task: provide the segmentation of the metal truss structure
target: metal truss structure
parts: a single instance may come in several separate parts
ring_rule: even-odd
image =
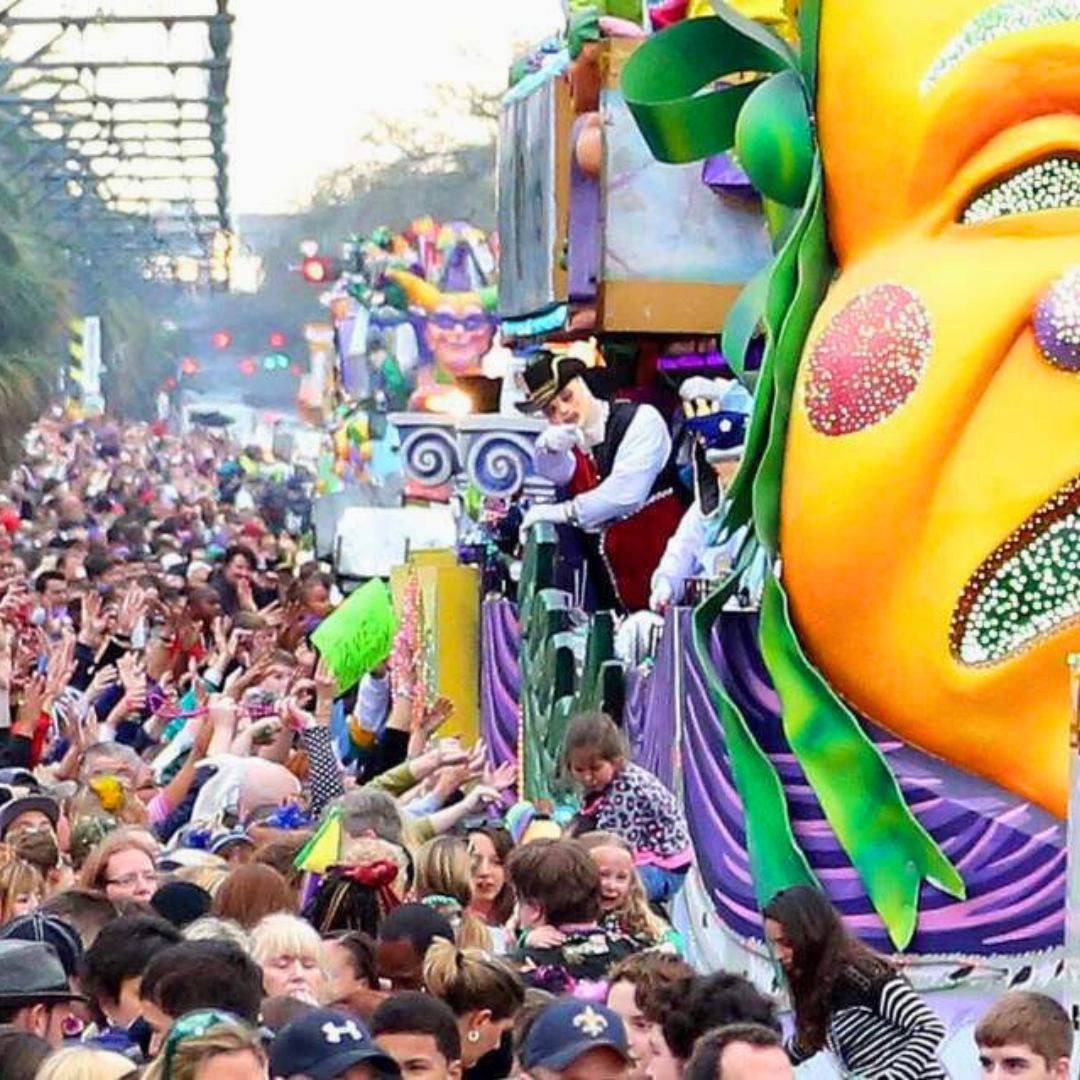
[[[45,211],[42,216],[96,255],[137,257],[149,277],[180,256],[207,260],[231,231],[225,125],[233,21],[227,0],[0,0],[0,174],[21,206]]]

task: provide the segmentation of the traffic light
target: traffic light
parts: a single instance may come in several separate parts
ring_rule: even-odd
[[[199,373],[200,369],[199,363],[195,358],[187,357],[182,360],[180,367],[181,373],[185,376],[193,376]]]
[[[221,351],[227,350],[233,344],[233,336],[228,330],[219,330],[212,335],[212,342],[214,347]]]
[[[281,350],[285,348],[287,344],[287,337],[283,332],[277,331],[273,331],[269,336],[268,342],[271,349],[277,350]]]
[[[337,277],[340,270],[336,260],[323,256],[314,255],[304,258],[300,268],[302,275],[307,282],[314,285],[325,285]]]
[[[281,353],[272,353],[263,358],[263,366],[267,371],[286,370],[289,366],[289,357]]]
[[[239,369],[240,373],[246,376],[252,376],[256,374],[258,370],[258,365],[255,359],[251,357],[247,357],[242,360],[239,365]]]

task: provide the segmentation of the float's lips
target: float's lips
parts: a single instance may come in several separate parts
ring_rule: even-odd
[[[952,620],[951,643],[954,656],[965,666],[993,666],[1035,646],[1043,639],[1080,620],[1080,475],[1076,476],[1026,520],[978,569],[969,581],[957,605]]]

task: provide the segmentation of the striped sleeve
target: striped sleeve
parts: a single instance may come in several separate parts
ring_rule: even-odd
[[[784,1048],[787,1055],[792,1065],[799,1065],[809,1060],[814,1056],[815,1052],[805,1050],[799,1042],[797,1036],[792,1036],[785,1041]]]
[[[882,1018],[905,1035],[903,1047],[893,1058],[887,1073],[889,1080],[918,1080],[927,1075],[933,1075],[941,1068],[937,1053],[947,1034],[945,1024],[929,1007],[905,979],[895,976],[882,984],[878,1011]]]

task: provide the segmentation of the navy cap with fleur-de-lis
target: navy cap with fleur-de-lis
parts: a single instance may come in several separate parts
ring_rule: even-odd
[[[522,1051],[521,1060],[525,1070],[540,1067],[558,1071],[566,1068],[586,1053],[599,1049],[609,1049],[616,1053],[625,1061],[629,1061],[629,1048],[625,1025],[617,1014],[603,1004],[568,1000],[553,1003],[543,1010],[534,1022]]]

